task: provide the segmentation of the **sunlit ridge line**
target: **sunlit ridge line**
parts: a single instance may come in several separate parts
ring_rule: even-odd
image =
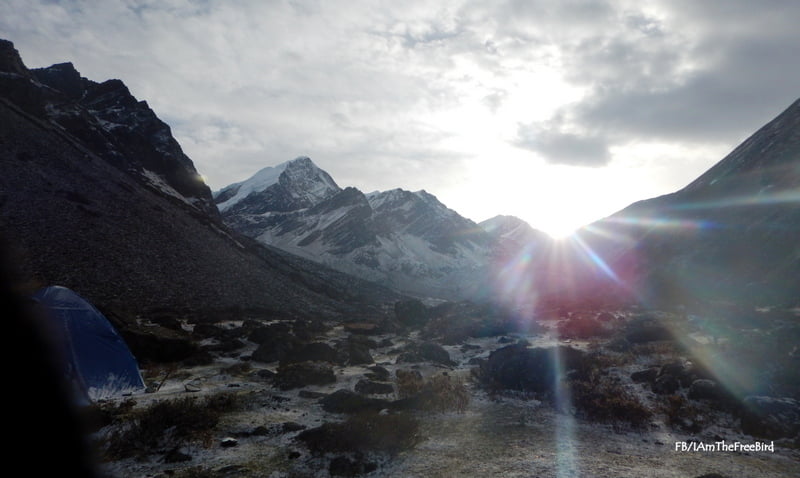
[[[674,205],[669,207],[669,209],[680,210],[689,210],[719,208],[754,205],[769,205],[787,203],[800,202],[800,192],[792,191],[785,191],[779,193],[750,195],[744,196],[736,196],[731,198],[712,201],[693,202]]]

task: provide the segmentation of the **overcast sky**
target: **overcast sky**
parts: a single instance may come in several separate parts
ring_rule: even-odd
[[[689,183],[800,96],[800,2],[793,0],[665,0],[661,1],[591,0],[447,1],[94,0],[88,1],[3,0],[0,4],[0,37],[13,41],[29,68],[71,61],[84,77],[97,81],[119,77],[165,121],[213,190],[246,178],[262,168],[306,154],[343,186],[355,186],[365,192],[395,188],[425,189],[462,214],[478,222],[500,213],[518,216],[554,235],[615,212],[633,201],[672,192]]]

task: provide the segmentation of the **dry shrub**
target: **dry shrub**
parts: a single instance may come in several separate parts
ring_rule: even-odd
[[[424,383],[420,392],[420,397],[421,407],[425,410],[431,410],[440,412],[444,412],[452,410],[463,413],[469,403],[469,393],[463,381],[452,377],[448,375],[441,374],[432,377]]]
[[[577,380],[569,382],[572,404],[587,418],[594,421],[613,422],[626,422],[635,427],[644,427],[649,421],[653,413],[647,408],[632,394],[625,389],[621,384],[601,380],[587,381]]]
[[[221,372],[228,375],[233,376],[243,376],[251,372],[253,368],[251,364],[247,362],[237,362],[237,363],[222,369]]]
[[[637,356],[660,355],[665,355],[669,356],[677,354],[679,351],[676,347],[675,343],[667,341],[659,341],[657,342],[651,342],[639,344],[634,344],[631,349],[631,353]]]
[[[698,421],[701,417],[700,411],[687,399],[681,395],[675,394],[667,397],[663,409],[666,416],[666,422],[669,426],[693,432],[699,431],[703,425]]]
[[[107,402],[93,403],[79,410],[81,418],[88,431],[95,432],[111,424],[120,422],[130,415],[135,406],[136,402],[131,399],[127,399],[120,402]]]
[[[444,412],[453,410],[463,413],[469,403],[469,393],[463,380],[444,374],[436,375],[425,380],[418,371],[397,370],[397,391],[400,399],[407,399],[413,402],[413,408],[431,411]]]
[[[592,353],[584,358],[576,369],[570,380],[565,384],[569,387],[572,403],[580,413],[590,420],[608,422],[626,422],[635,427],[642,427],[646,425],[652,416],[652,412],[619,382],[614,380],[605,370],[616,365],[623,361],[624,356],[613,356],[605,354]]]
[[[396,371],[397,381],[396,380],[397,387],[397,391],[399,398],[407,398],[415,396],[421,392],[424,381],[420,372],[415,370],[405,370],[399,369]]]
[[[241,405],[238,396],[231,394],[221,394],[201,399],[190,397],[160,401],[144,409],[132,411],[129,422],[120,425],[109,437],[106,449],[106,457],[110,460],[144,455],[158,449],[175,447],[187,442],[197,442],[206,445],[210,444],[211,432],[217,424],[222,414],[236,409]]]
[[[418,442],[418,422],[411,416],[404,414],[383,415],[372,412],[368,412],[352,416],[342,423],[325,423],[319,427],[303,431],[296,438],[301,441],[315,454],[324,454],[330,452],[362,452],[366,451],[381,452],[395,455],[399,452],[413,447]]]

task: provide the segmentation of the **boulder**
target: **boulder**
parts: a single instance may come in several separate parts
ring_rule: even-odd
[[[397,320],[402,324],[409,327],[420,327],[426,324],[430,317],[428,309],[422,302],[416,299],[409,299],[396,302],[394,309]]]
[[[722,391],[715,381],[707,379],[697,379],[692,382],[689,389],[688,395],[688,399],[717,401],[723,398],[723,394]]]
[[[386,394],[390,394],[394,392],[394,387],[389,383],[366,380],[362,379],[357,382],[355,386],[355,392],[366,395],[378,394],[382,395]]]
[[[252,321],[242,327],[251,329],[247,339],[257,344],[261,344],[265,341],[269,340],[294,338],[291,333],[291,326],[287,323],[282,322],[266,325],[261,325]]]
[[[377,381],[387,381],[390,376],[390,372],[385,368],[381,366],[376,365],[376,366],[369,367],[370,372],[364,375],[368,378]]]
[[[350,335],[347,339],[347,343],[356,344],[365,347],[369,349],[373,349],[378,348],[378,343],[373,339],[369,337],[362,335]]]
[[[769,439],[791,438],[800,433],[800,402],[791,398],[776,398],[764,396],[748,396],[743,401],[741,413],[741,424],[743,432],[753,436]]]
[[[163,462],[169,464],[191,461],[193,457],[187,453],[181,451],[180,447],[175,447],[166,453],[163,457]]]
[[[678,380],[675,376],[671,375],[663,375],[658,377],[657,377],[652,387],[653,392],[664,395],[673,394],[680,388],[680,384]]]
[[[658,376],[660,377],[669,376],[673,377],[678,383],[681,388],[690,386],[694,378],[690,373],[690,369],[684,361],[674,361],[663,365],[660,369]]]
[[[225,338],[225,330],[217,325],[205,323],[197,323],[192,330],[192,334],[198,337],[205,338],[210,338],[221,339]]]
[[[329,472],[330,476],[339,476],[352,477],[373,472],[377,469],[377,465],[375,463],[368,461],[361,455],[355,459],[351,459],[345,456],[338,456],[332,459],[329,466]]]
[[[269,363],[284,360],[294,349],[297,345],[297,341],[291,336],[287,336],[284,338],[273,336],[262,341],[255,351],[251,354],[251,359],[258,362]]]
[[[373,364],[374,360],[369,351],[369,348],[363,344],[351,341],[347,345],[348,364],[352,365]]]
[[[673,340],[673,335],[669,329],[656,319],[652,318],[642,318],[629,322],[626,328],[625,337],[628,342],[632,344],[660,341]]]
[[[176,362],[188,359],[200,353],[200,349],[187,333],[181,329],[175,330],[160,326],[147,326],[142,324],[131,314],[110,309],[103,309],[103,313],[123,337],[130,350],[140,363],[151,362],[155,363]]]
[[[275,383],[280,389],[285,390],[296,388],[301,388],[310,385],[322,385],[337,382],[333,370],[330,365],[318,362],[300,362],[298,363],[283,363],[279,366],[278,371],[275,377]]]
[[[449,353],[441,346],[432,342],[427,342],[420,344],[412,344],[397,358],[396,363],[408,363],[431,362],[451,366],[456,365],[450,358]]]
[[[636,383],[653,383],[656,379],[659,373],[659,368],[653,367],[647,369],[631,373],[631,380]]]
[[[528,348],[522,345],[514,344],[496,350],[490,354],[486,362],[481,366],[480,377],[485,386],[494,389],[506,389],[535,392],[550,392],[554,390],[557,382],[563,377],[559,374],[578,367],[582,363],[585,354],[579,350],[564,346],[541,348]]]

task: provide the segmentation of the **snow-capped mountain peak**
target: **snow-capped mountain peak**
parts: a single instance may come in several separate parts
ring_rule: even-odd
[[[220,212],[224,213],[234,208],[243,207],[243,202],[261,203],[260,212],[275,210],[283,211],[311,207],[341,191],[339,187],[328,173],[316,166],[310,158],[302,156],[289,161],[261,169],[247,180],[230,185],[214,193],[215,201]]]
[[[467,297],[485,275],[484,271],[491,255],[491,238],[476,224],[448,208],[434,196],[423,190],[413,192],[397,188],[385,191],[375,191],[366,195],[354,188],[340,189],[329,175],[320,169],[309,158],[299,158],[281,166],[284,170],[264,170],[249,180],[228,187],[217,193],[216,200],[228,225],[261,242],[322,263],[352,274],[412,293],[448,297]],[[264,178],[269,178],[272,184],[266,185]]]

